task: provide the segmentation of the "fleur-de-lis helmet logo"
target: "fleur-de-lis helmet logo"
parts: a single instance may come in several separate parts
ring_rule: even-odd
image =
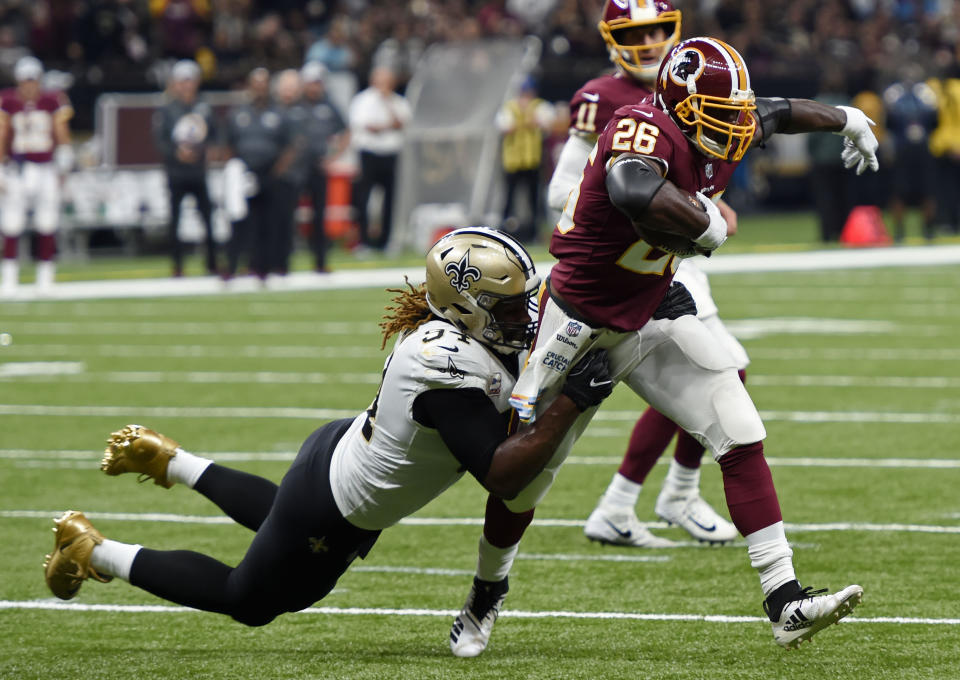
[[[482,275],[481,271],[476,267],[471,265],[469,261],[469,250],[468,248],[458,262],[450,262],[445,266],[444,271],[450,278],[450,283],[460,294],[469,287],[472,281],[479,281]]]

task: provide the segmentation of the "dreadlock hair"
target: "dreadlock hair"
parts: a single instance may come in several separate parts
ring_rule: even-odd
[[[421,283],[418,287],[414,287],[405,275],[405,283],[409,289],[387,289],[387,292],[396,293],[392,300],[392,305],[384,308],[386,312],[378,326],[383,330],[381,350],[385,348],[387,341],[395,334],[400,333],[411,332],[428,321],[439,318],[431,310],[426,299],[426,283]]]

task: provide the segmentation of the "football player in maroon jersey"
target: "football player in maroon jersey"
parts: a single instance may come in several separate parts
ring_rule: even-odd
[[[704,450],[699,442],[653,408],[648,408],[636,423],[621,465],[583,528],[587,538],[609,544],[653,548],[676,546],[675,542],[655,535],[636,519],[635,507],[644,481],[676,433],[676,449],[656,504],[656,512],[664,519],[687,530],[696,539],[713,543],[727,542],[738,536],[734,525],[718,514],[699,494],[700,463]],[[576,92],[570,104],[570,131],[548,189],[548,205],[561,213],[571,191],[575,188],[597,136],[620,106],[636,103],[652,92],[661,61],[680,37],[681,13],[665,0],[631,0],[627,2],[606,1],[599,27],[617,72],[592,79]],[[749,361],[745,350],[721,322],[705,275],[691,259],[682,261],[675,278],[684,283],[697,304],[699,317],[736,359],[739,370],[745,369]],[[736,213],[722,201],[717,202],[732,234],[736,229]]]
[[[736,166],[750,146],[761,144],[775,133],[834,132],[845,136],[843,162],[859,172],[877,169],[876,141],[864,112],[850,107],[833,107],[808,100],[755,97],[744,61],[736,50],[715,38],[693,38],[677,45],[662,64],[652,96],[635,105],[619,108],[600,136],[553,234],[550,251],[558,260],[547,281],[536,344],[510,398],[521,419],[529,422],[554,399],[570,366],[591,347],[607,348],[613,381],[623,381],[645,401],[679,425],[712,451],[722,471],[726,503],[736,529],[745,537],[751,564],[757,571],[776,642],[793,648],[852,611],[862,598],[862,588],[854,584],[832,594],[801,587],[796,578],[777,497],[763,453],[764,425],[738,374],[734,360],[696,316],[696,305],[684,287],[672,280],[680,258],[714,251],[727,238],[727,224],[713,200],[724,190]],[[573,445],[596,410],[590,410],[570,430],[544,471],[513,499],[488,505],[477,576],[451,634],[451,649],[457,656],[475,656],[484,650],[506,593],[507,577],[523,533]],[[495,525],[498,543],[492,543],[487,529]]]
[[[27,211],[32,207],[34,228],[38,234],[36,280],[38,293],[47,291],[54,280],[55,233],[59,225],[60,199],[60,173],[69,171],[74,163],[68,123],[74,112],[63,92],[42,90],[43,66],[35,57],[23,57],[15,64],[14,74],[18,86],[0,92],[0,158],[3,190],[0,229],[3,235],[3,258],[0,264],[0,297],[15,296],[19,279],[18,256],[18,241],[25,228]]]

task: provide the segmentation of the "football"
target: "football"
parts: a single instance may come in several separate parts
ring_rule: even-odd
[[[682,258],[690,257],[701,253],[702,251],[693,241],[684,236],[654,229],[641,224],[634,224],[637,232],[645,242],[658,249]]]

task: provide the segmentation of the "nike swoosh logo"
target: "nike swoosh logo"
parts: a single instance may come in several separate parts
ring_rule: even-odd
[[[629,538],[633,535],[631,530],[623,531],[611,522],[605,518],[604,522],[620,536],[624,538]]]
[[[597,383],[592,377],[588,385],[591,387],[597,387],[605,385],[611,384],[611,380],[602,381]]]
[[[648,111],[642,111],[634,109],[634,111],[638,114],[648,118],[653,118],[653,113]]]
[[[716,530],[716,524],[712,525],[708,527],[703,525],[691,517],[690,516],[690,520],[697,526],[707,532],[711,532]]]
[[[594,102],[598,102],[600,97],[598,93],[582,93],[582,97],[588,101]]]
[[[452,347],[442,346],[438,346],[442,349],[444,349],[450,352],[455,352],[453,353],[459,352],[459,348],[457,347]]]

